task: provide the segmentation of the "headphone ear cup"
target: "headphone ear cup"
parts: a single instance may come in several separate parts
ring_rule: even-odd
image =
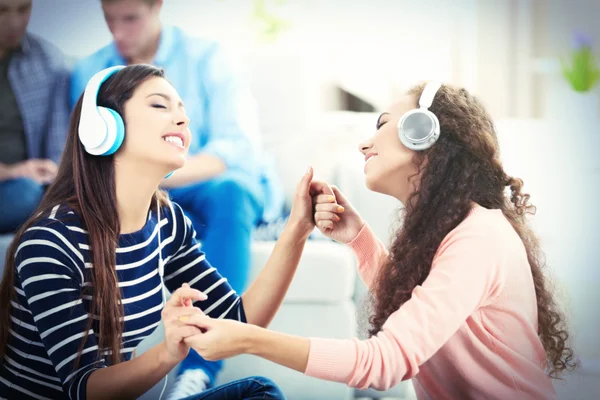
[[[109,108],[103,107],[97,107],[98,114],[102,119],[105,125],[105,138],[100,146],[97,147],[94,152],[97,155],[105,156],[110,155],[117,151],[124,139],[124,124],[120,115],[115,111]]]
[[[433,145],[438,139],[440,131],[439,121],[433,112],[423,109],[416,109],[408,112],[398,121],[398,134],[400,139],[404,146],[413,151],[422,151],[427,149]]]
[[[108,108],[103,108],[111,115],[112,125],[107,124],[107,127],[112,127],[108,129],[114,129],[114,141],[109,149],[104,155],[110,155],[114,153],[119,149],[122,144],[124,140],[124,136],[125,132],[124,122],[121,116],[115,110]],[[112,133],[109,137],[113,137]],[[102,108],[104,107],[97,107]]]

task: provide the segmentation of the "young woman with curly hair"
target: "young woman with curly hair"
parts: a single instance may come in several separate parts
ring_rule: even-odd
[[[387,389],[412,377],[419,399],[556,399],[551,379],[574,366],[573,352],[566,344],[568,333],[543,270],[543,257],[536,237],[527,224],[526,215],[536,211],[522,192],[522,180],[506,175],[500,161],[498,143],[492,120],[480,102],[465,89],[433,83],[416,86],[377,120],[377,133],[358,148],[365,156],[366,185],[371,190],[395,197],[404,204],[402,223],[388,252],[340,191],[334,187],[334,197],[324,193],[313,196],[315,224],[330,238],[349,245],[357,256],[360,275],[370,289],[373,297],[370,338],[366,340],[348,340],[295,337],[232,321],[218,321],[198,314],[188,321],[206,332],[189,337],[185,341],[206,358],[223,358],[242,353],[254,354],[315,377],[344,383],[353,387]]]

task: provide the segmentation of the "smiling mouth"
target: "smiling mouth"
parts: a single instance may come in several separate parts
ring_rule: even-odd
[[[184,147],[183,139],[181,137],[177,136],[174,136],[168,135],[162,138],[166,142],[171,143],[181,148],[185,148]]]
[[[376,157],[378,155],[372,155],[370,156],[369,156],[365,162],[365,165],[370,161]]]

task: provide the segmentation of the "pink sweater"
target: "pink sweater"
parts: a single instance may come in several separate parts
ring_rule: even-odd
[[[537,334],[537,307],[532,277],[524,246],[515,231],[500,211],[476,207],[467,218],[444,238],[433,260],[431,271],[424,283],[413,290],[412,297],[388,318],[379,334],[367,340],[348,340],[312,338],[306,375],[344,383],[352,387],[385,390],[404,380],[412,378],[419,399],[556,399],[556,394],[550,379],[544,372],[546,361],[545,352]],[[358,259],[360,276],[370,288],[387,251],[366,225],[350,244]]]

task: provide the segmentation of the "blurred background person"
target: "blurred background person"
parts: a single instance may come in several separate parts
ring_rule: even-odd
[[[32,6],[32,0],[0,0],[0,233],[12,232],[26,221],[39,204],[46,185],[52,181],[56,175],[58,162],[65,143],[68,120],[68,92],[67,88],[69,73],[63,55],[56,47],[40,37],[27,32]]]

